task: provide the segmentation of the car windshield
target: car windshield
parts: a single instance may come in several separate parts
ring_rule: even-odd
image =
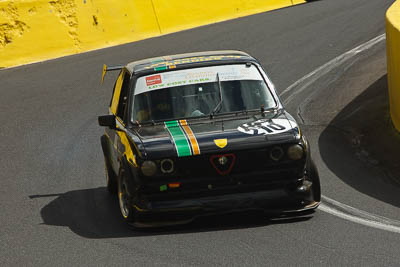
[[[215,66],[183,70],[172,71],[140,77],[137,81],[134,93],[134,102],[132,112],[132,121],[141,122],[173,120],[180,118],[190,118],[208,115],[212,113],[220,114],[239,111],[260,109],[262,105],[266,109],[275,107],[276,103],[260,73],[256,66],[241,64],[239,65],[229,65]],[[222,101],[221,103],[220,91],[222,94]]]

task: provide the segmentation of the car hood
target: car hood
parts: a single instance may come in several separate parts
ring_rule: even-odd
[[[143,126],[137,129],[136,132],[141,140],[144,150],[145,157],[149,159],[157,159],[175,157],[183,157],[194,156],[202,154],[215,154],[228,153],[232,151],[259,148],[279,143],[294,142],[299,138],[300,131],[296,122],[287,112],[282,111],[277,113],[268,114],[264,117],[257,115],[242,117],[219,118],[199,120],[190,120],[170,121],[162,124],[151,126]]]

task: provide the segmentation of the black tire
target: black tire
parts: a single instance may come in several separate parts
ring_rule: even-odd
[[[314,161],[311,160],[310,163],[309,171],[309,175],[308,176],[312,183],[312,190],[314,201],[319,202],[321,201],[321,189],[319,175],[317,168],[314,162]]]
[[[131,185],[127,172],[125,171],[123,167],[121,167],[119,172],[118,179],[118,200],[122,217],[125,221],[131,223],[134,221],[135,217],[135,210],[131,203],[132,196],[131,193],[132,192]]]
[[[105,159],[105,169],[106,181],[106,185],[107,189],[110,194],[115,195],[117,192],[117,178],[111,166],[106,158]]]
[[[108,139],[106,135],[102,135],[101,138],[101,143],[104,159],[105,168],[106,182],[107,189],[110,194],[116,194],[117,192],[117,177],[114,171],[113,170],[112,166],[108,157],[109,157],[110,153],[109,152],[109,146]]]

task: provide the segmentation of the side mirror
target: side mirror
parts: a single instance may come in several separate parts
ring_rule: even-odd
[[[100,126],[104,126],[108,127],[112,129],[116,129],[116,120],[115,115],[103,115],[98,117],[98,122]]]

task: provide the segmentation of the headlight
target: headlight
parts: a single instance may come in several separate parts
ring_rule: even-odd
[[[304,153],[303,147],[297,144],[295,145],[293,145],[288,148],[288,157],[292,160],[298,160],[302,158]]]
[[[165,159],[161,160],[161,169],[162,173],[167,174],[169,174],[173,172],[174,170],[174,162],[170,159]]]
[[[142,165],[141,164],[141,169],[142,173],[146,176],[154,176],[156,174],[157,170],[157,166],[155,162],[151,161],[144,161]]]
[[[278,146],[276,146],[272,148],[270,152],[270,158],[275,161],[279,161],[284,155],[283,149],[280,147]]]

